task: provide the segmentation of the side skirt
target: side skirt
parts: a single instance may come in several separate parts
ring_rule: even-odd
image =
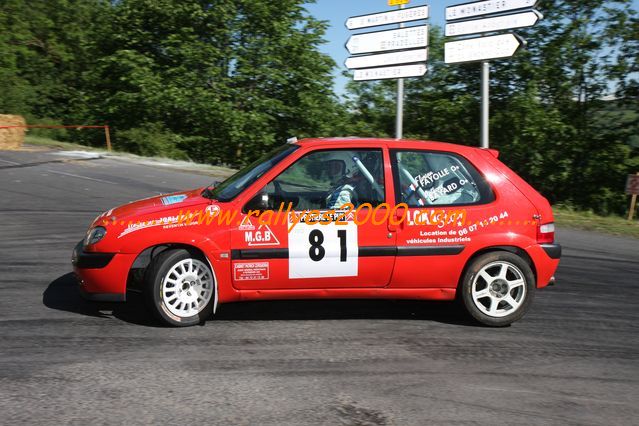
[[[455,299],[456,288],[400,288],[396,289],[388,288],[337,288],[335,289],[297,289],[275,290],[243,290],[237,291],[240,300],[246,301],[250,300],[321,299],[401,299],[434,300],[451,301]]]

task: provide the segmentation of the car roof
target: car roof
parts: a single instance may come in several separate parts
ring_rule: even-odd
[[[472,147],[465,145],[443,142],[419,140],[407,139],[378,138],[352,137],[310,138],[301,139],[295,143],[301,146],[318,145],[329,145],[333,148],[337,145],[344,145],[344,147],[348,147],[352,145],[366,144],[375,145],[385,145],[390,148],[403,149],[431,149],[441,151],[451,151],[455,152],[472,151],[482,148]]]

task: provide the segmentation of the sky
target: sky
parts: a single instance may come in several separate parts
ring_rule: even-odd
[[[387,28],[381,27],[374,27],[357,31],[350,31],[344,25],[348,17],[390,11],[398,8],[388,6],[388,0],[318,0],[313,4],[307,4],[306,7],[310,14],[318,19],[328,21],[330,25],[325,35],[327,43],[321,46],[320,50],[333,58],[339,68],[334,71],[335,81],[335,90],[338,95],[344,94],[348,78],[342,77],[341,72],[347,69],[343,65],[348,53],[344,45],[350,35],[360,32],[367,32]],[[428,4],[430,17],[428,24],[443,27],[445,23],[445,10],[446,6],[470,2],[470,0],[447,0],[443,1],[433,0],[429,1],[423,0],[412,0],[404,7],[422,6]],[[639,11],[639,0],[633,0],[634,9]]]

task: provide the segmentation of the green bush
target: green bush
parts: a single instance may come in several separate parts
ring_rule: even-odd
[[[28,129],[28,134],[34,136],[48,138],[61,141],[69,141],[69,134],[68,129],[61,128],[59,129],[35,128]],[[62,125],[62,122],[51,118],[43,118],[27,117],[27,124],[30,125],[57,126]]]
[[[173,133],[168,130],[160,123],[145,123],[142,127],[138,127],[126,130],[118,131],[114,133],[113,148],[119,151],[126,151],[145,156],[159,156],[177,159],[185,160],[189,159],[186,153],[177,147],[182,144],[183,137]]]

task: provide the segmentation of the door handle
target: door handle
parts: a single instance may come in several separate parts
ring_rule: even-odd
[[[395,233],[398,229],[402,229],[405,225],[405,218],[407,211],[403,209],[393,209],[388,221],[388,230]]]

